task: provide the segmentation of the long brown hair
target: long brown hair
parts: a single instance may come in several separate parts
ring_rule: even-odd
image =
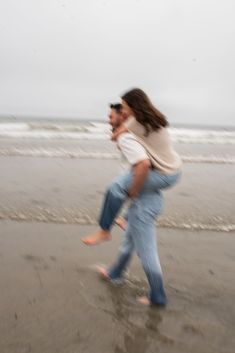
[[[136,119],[140,124],[144,126],[147,136],[151,131],[151,130],[155,131],[162,127],[167,127],[169,124],[166,118],[152,103],[149,98],[144,91],[138,88],[134,88],[127,92],[121,97],[127,104],[131,109]]]

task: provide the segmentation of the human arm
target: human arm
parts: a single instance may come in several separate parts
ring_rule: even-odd
[[[146,160],[141,161],[135,165],[134,164],[133,169],[134,175],[132,183],[127,193],[130,198],[133,198],[137,196],[141,190],[147,177],[148,177],[150,166],[151,168],[151,163],[149,159],[144,159]]]
[[[112,132],[111,140],[113,141],[117,141],[118,137],[125,132],[129,132],[128,131],[127,127],[123,124],[118,128],[116,129]]]
[[[138,122],[137,121],[134,116],[130,116],[127,120],[125,120],[121,126],[114,131],[110,140],[117,141],[119,136],[125,132],[129,132],[135,134],[133,135],[140,137],[138,138],[142,138],[144,137],[146,132],[143,126]]]
[[[148,175],[151,164],[149,157],[145,149],[138,141],[134,135],[129,133],[122,133],[118,138],[118,145],[122,153],[125,157],[129,164],[132,168],[133,173],[133,177],[131,185],[127,191],[129,197],[136,197],[142,188],[145,181]]]

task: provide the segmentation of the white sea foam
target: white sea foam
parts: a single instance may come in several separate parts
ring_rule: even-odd
[[[4,148],[0,149],[0,156],[18,156],[31,157],[54,158],[64,158],[87,159],[120,159],[120,153],[104,152],[90,151],[90,152],[78,150],[74,151],[62,148],[19,148],[11,147],[9,148]],[[225,164],[235,164],[235,156],[234,158],[230,156],[225,157],[213,155],[204,156],[200,155],[189,156],[183,155],[181,157],[184,163],[202,163]]]
[[[170,128],[169,130],[173,141],[175,142],[182,143],[196,143],[229,144],[235,144],[235,131],[221,130],[209,130],[199,129],[179,128]]]
[[[60,209],[54,208],[45,209],[44,207],[35,206],[28,210],[18,210],[13,207],[9,208],[0,206],[0,220],[10,220],[28,222],[32,222],[32,221],[48,223],[69,224],[92,225],[97,225],[96,217],[88,211],[78,210],[71,209],[67,208]],[[206,223],[201,221],[194,222],[190,221],[186,222],[182,222],[176,219],[169,219],[163,216],[157,223],[159,227],[178,229],[182,229],[194,231],[205,230],[211,231],[226,232],[235,232],[235,223],[229,223],[225,220],[221,219],[220,220],[212,219],[210,223]]]
[[[108,123],[96,122],[73,123],[45,122],[30,122],[18,122],[0,123],[0,137],[21,138],[50,139],[76,139],[80,140],[89,139],[110,139],[110,128]],[[235,130],[216,130],[185,128],[170,128],[169,130],[173,141],[179,143],[190,143],[211,144],[235,144]]]

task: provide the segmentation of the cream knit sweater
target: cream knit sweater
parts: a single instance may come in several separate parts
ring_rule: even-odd
[[[163,127],[155,131],[151,131],[148,136],[145,136],[145,128],[132,116],[126,120],[124,124],[130,132],[134,134],[139,142],[146,150],[152,164],[153,168],[164,174],[173,174],[179,170],[182,164],[182,162],[178,154],[174,150],[171,143],[168,129]]]

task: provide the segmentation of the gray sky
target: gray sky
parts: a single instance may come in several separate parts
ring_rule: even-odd
[[[202,123],[206,124],[235,125],[235,41],[234,0],[71,0],[0,0],[0,115],[52,116],[100,119],[106,118],[107,103],[118,99],[119,94],[131,87],[137,86],[145,90],[153,101],[168,117],[171,122]]]

